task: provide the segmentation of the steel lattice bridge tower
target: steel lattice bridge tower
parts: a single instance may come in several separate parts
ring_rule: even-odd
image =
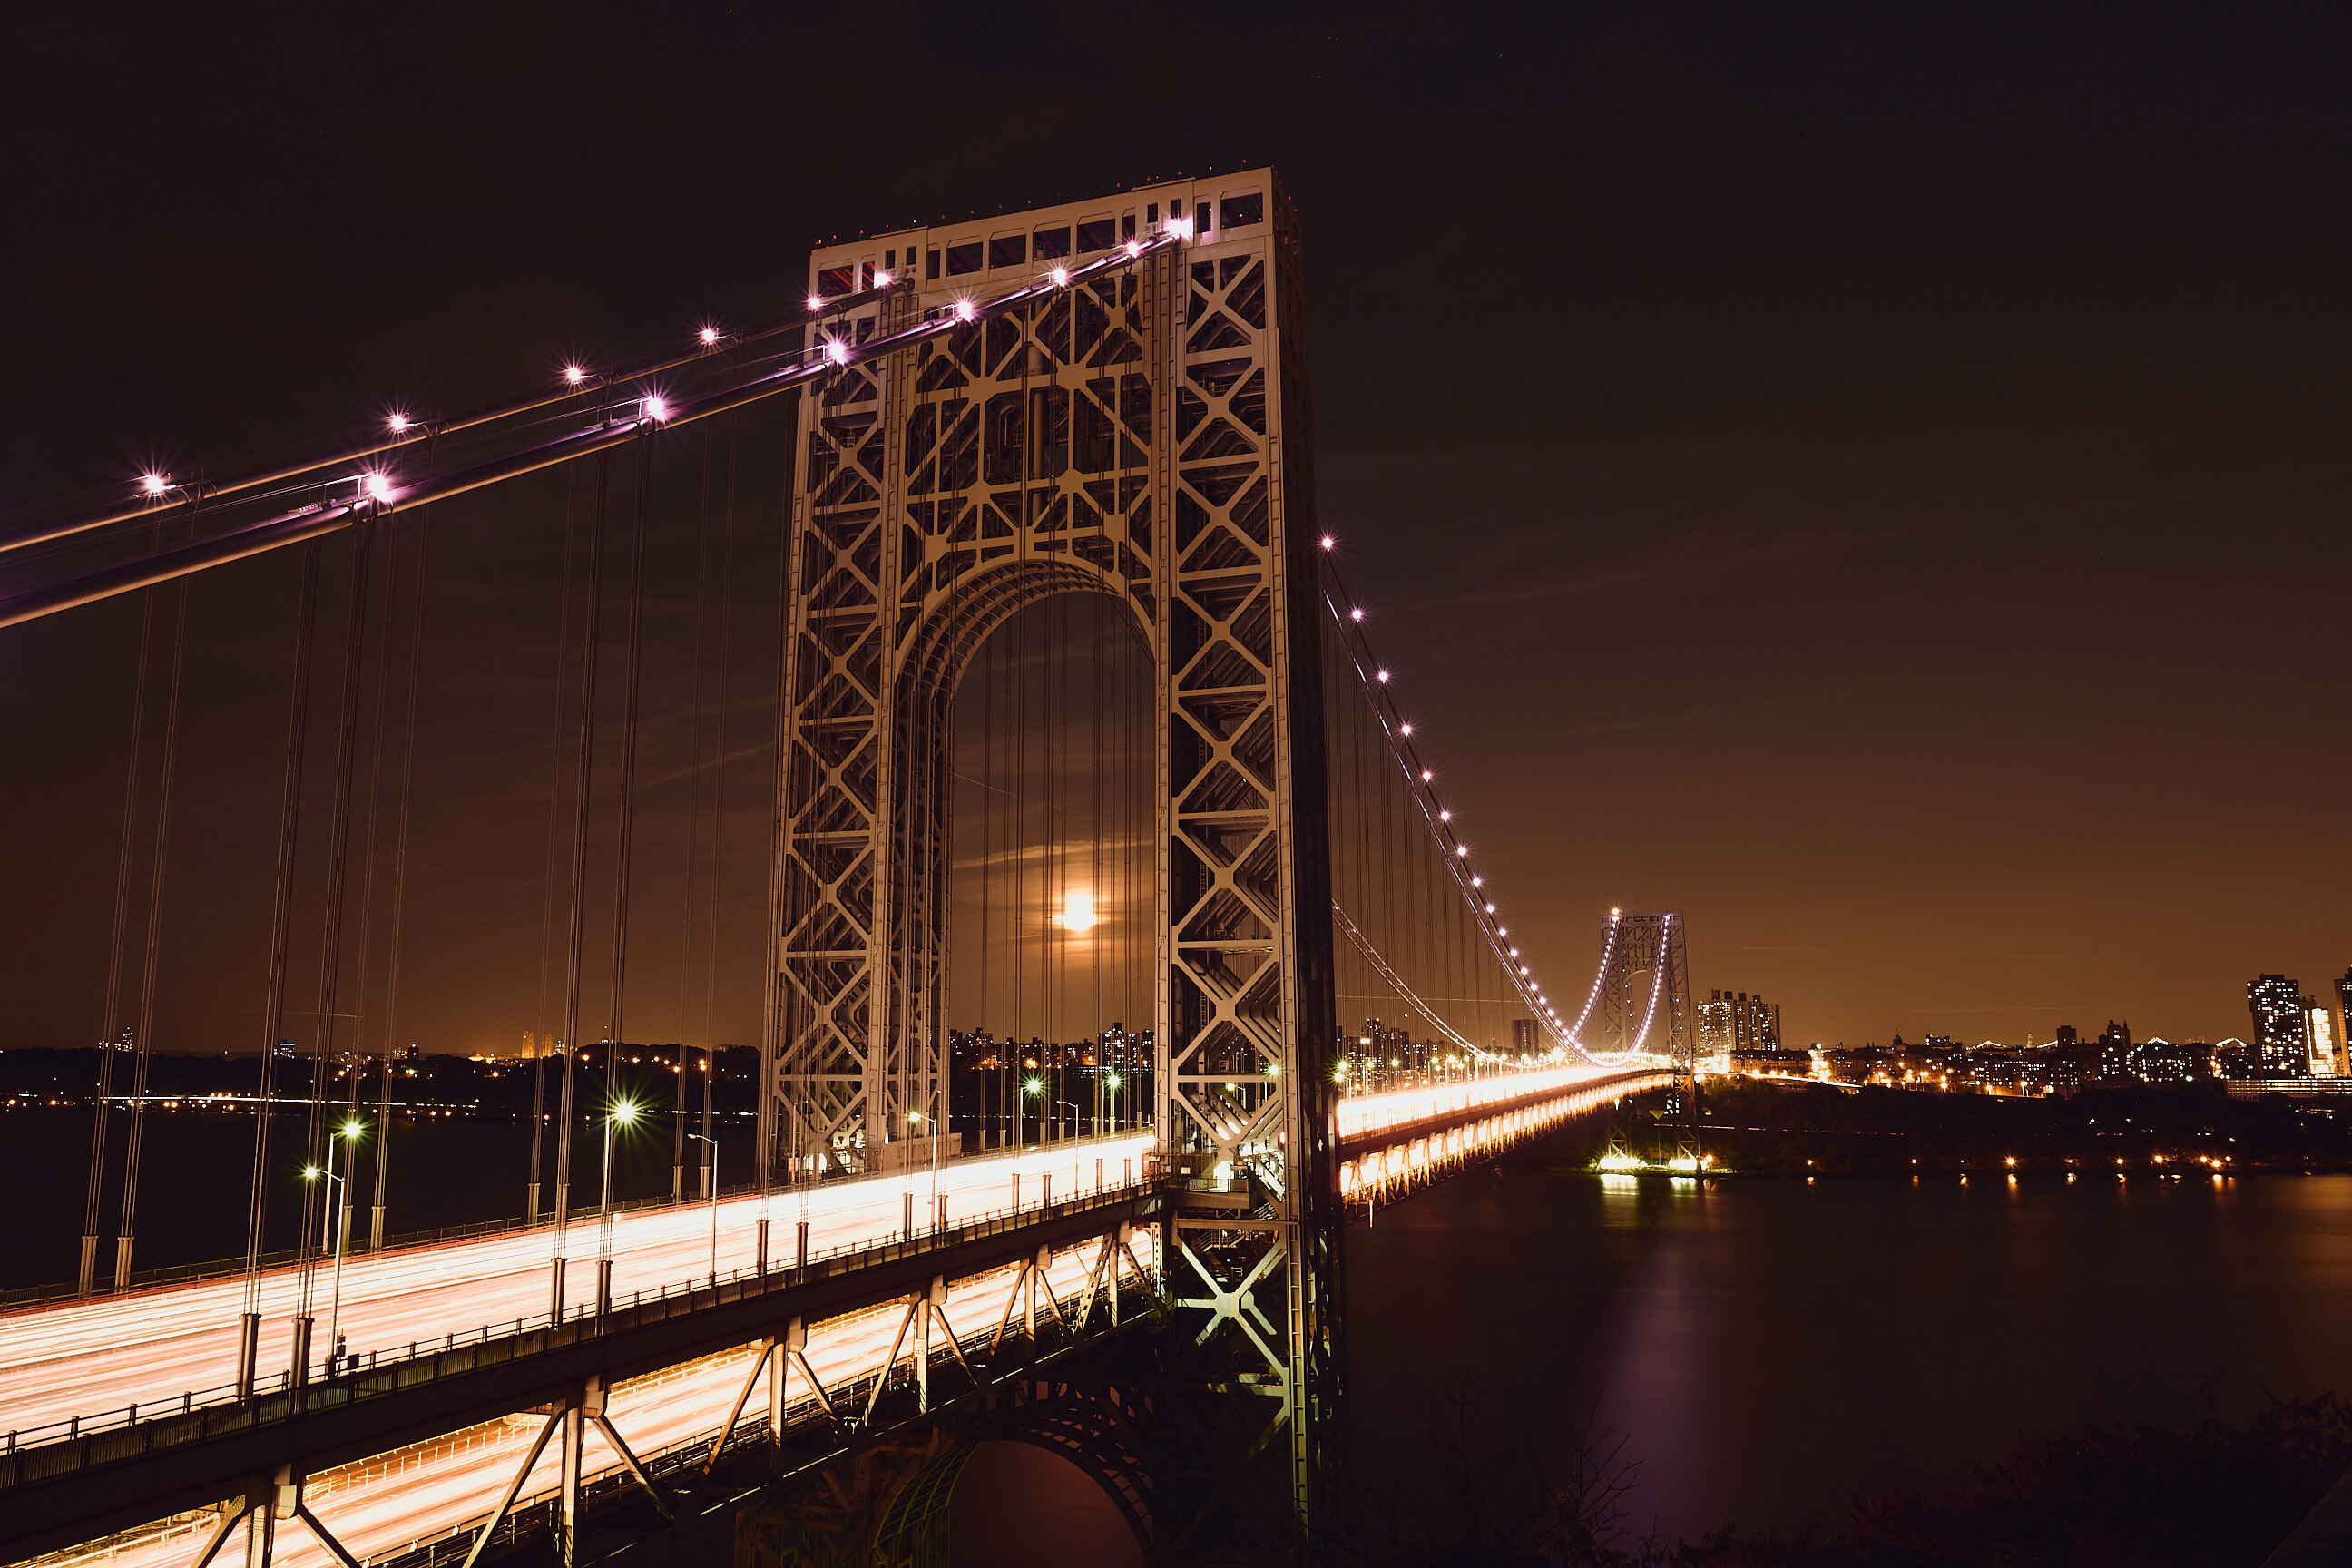
[[[273,1167],[258,1116],[246,1266],[143,1293],[131,1285],[128,1201],[113,1293],[95,1289],[96,1197],[79,1289],[0,1320],[0,1562],[76,1549],[136,1568],[207,1568],[241,1530],[247,1568],[268,1568],[281,1533],[353,1568],[465,1568],[548,1531],[569,1565],[598,1490],[637,1488],[667,1517],[703,1505],[720,1478],[839,1466],[863,1489],[876,1444],[929,1432],[889,1490],[803,1532],[802,1545],[854,1524],[876,1562],[940,1561],[959,1459],[941,1433],[1007,1432],[1081,1463],[1161,1563],[1293,1561],[1330,1533],[1344,1381],[1339,1247],[1349,1215],[1695,1069],[1688,961],[1680,915],[1612,913],[1581,1015],[1545,993],[1448,806],[1316,520],[1298,219],[1271,169],[821,247],[810,257],[806,312],[624,372],[569,367],[561,386],[449,419],[395,418],[368,445],[202,483],[152,474],[114,510],[0,536],[0,627],[153,589],[284,548],[302,562],[260,1098],[283,1034],[311,666],[323,561],[348,563],[337,797],[350,800],[366,647],[377,642],[379,718],[394,597],[371,628],[370,549],[415,563],[410,668],[424,639],[425,539],[436,509],[561,471],[589,518],[567,1040],[596,1037],[580,1003],[600,577],[614,469],[635,490],[620,821],[630,821],[644,559],[657,457],[688,426],[738,435],[737,414],[765,403],[788,427],[791,478],[770,525],[783,545],[773,841],[754,1184],[702,1204],[673,1203],[620,1225],[607,1160],[604,1209],[541,1200],[537,1142],[524,1220],[473,1238],[375,1242],[352,1263],[348,1317],[367,1353],[338,1354],[345,1262],[327,1201],[306,1209],[294,1262],[261,1254]],[[948,1120],[952,710],[983,643],[1027,607],[1069,596],[1110,605],[1149,657],[1150,1116],[1143,1125],[939,1162]],[[620,1042],[628,914],[626,826],[619,836],[608,1041]],[[481,1458],[410,1474],[383,1457],[438,1446]],[[336,809],[325,853],[341,863],[352,811]],[[322,921],[329,954],[345,900],[331,881]],[[568,1047],[558,1119],[578,1132]],[[1146,1338],[1121,1289],[1158,1308]]]
[[[1260,1202],[1238,1209],[1225,1192],[1178,1208],[1168,1239],[1169,1290],[1185,1312],[1205,1315],[1187,1383],[1202,1423],[1237,1448],[1283,1455],[1292,1506],[1308,1511],[1338,1394],[1338,1163],[1332,1127],[1333,1001],[1309,388],[1294,323],[1303,318],[1300,238],[1291,203],[1270,170],[1179,195],[1045,208],[997,219],[987,243],[1039,244],[1039,265],[1097,266],[1038,306],[849,371],[802,405],[803,452],[793,499],[782,844],[778,1105],[796,1169],[890,1170],[925,1147],[903,1135],[945,1112],[949,710],[970,659],[991,633],[1024,606],[1059,594],[1116,601],[1150,651],[1154,682],[1157,1114],[1169,1173],[1248,1170]],[[835,329],[856,342],[944,318],[970,301],[983,240],[915,229],[814,253],[812,292],[844,300]],[[1173,220],[1192,239],[1123,267],[1100,262]],[[900,283],[866,288],[895,261]]]

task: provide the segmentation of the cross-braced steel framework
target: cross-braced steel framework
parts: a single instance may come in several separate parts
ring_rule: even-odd
[[[1591,1048],[1602,1053],[1637,1051],[1669,1057],[1686,1067],[1695,1058],[1696,1037],[1683,918],[1679,911],[1627,914],[1612,910],[1604,928],[1602,963],[1598,986],[1598,1032]]]
[[[1336,1333],[1339,1215],[1329,1067],[1335,1036],[1311,464],[1297,218],[1272,170],[1263,170],[818,249],[809,274],[822,332],[853,343],[1119,254],[1127,242],[1191,225],[1189,237],[873,363],[852,363],[803,400],[792,524],[779,833],[774,1152],[798,1178],[900,1165],[910,1129],[945,1128],[950,713],[959,679],[989,634],[1025,605],[1062,593],[1104,594],[1124,605],[1153,657],[1156,680],[1157,1124],[1165,1165],[1192,1190],[1161,1242],[1164,1280],[1176,1306],[1160,1526],[1172,1559],[1289,1553],[1323,1476],[1339,1379]]]

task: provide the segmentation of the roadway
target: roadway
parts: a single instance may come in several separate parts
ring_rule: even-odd
[[[66,1420],[109,1421],[133,1403],[149,1407],[230,1397],[246,1281],[237,1276],[54,1304],[0,1317],[0,1428],[28,1443],[59,1434]],[[350,1258],[344,1263],[337,1308],[331,1262],[312,1275],[313,1377],[322,1373],[331,1307],[351,1353],[388,1357],[456,1335],[460,1342],[492,1327],[544,1322],[551,1302],[551,1262],[559,1244],[567,1251],[566,1318],[593,1309],[602,1221],[593,1214],[558,1231],[552,1225]],[[716,1270],[720,1276],[755,1265],[758,1218],[771,1218],[771,1264],[793,1261],[799,1221],[809,1223],[811,1256],[887,1238],[904,1227],[906,1194],[914,1194],[917,1228],[926,1228],[943,1200],[950,1224],[1010,1207],[1017,1172],[1022,1207],[1036,1206],[1049,1175],[1056,1200],[1096,1191],[1097,1160],[1108,1186],[1139,1172],[1151,1138],[1139,1133],[962,1158],[928,1168],[719,1202]],[[712,1271],[711,1205],[688,1204],[616,1216],[611,1230],[614,1300],[700,1280]],[[273,1385],[289,1363],[303,1270],[293,1265],[267,1272],[262,1282],[261,1381]]]
[[[486,1518],[534,1441],[544,1416],[527,1413],[310,1478],[305,1500],[325,1525],[362,1563],[399,1554]],[[753,1350],[746,1346],[616,1385],[608,1396],[607,1415],[641,1459],[717,1435],[751,1370]],[[186,1568],[218,1521],[206,1514],[164,1521],[34,1560],[47,1568],[103,1560],[111,1568]],[[830,1390],[868,1374],[880,1364],[899,1328],[904,1308],[895,1305],[851,1314],[811,1329],[807,1359]],[[945,1311],[960,1340],[989,1333],[1003,1315],[1017,1269],[1009,1267],[952,1285]],[[335,1562],[299,1522],[279,1523],[273,1557],[286,1568],[337,1568]],[[1067,1305],[1083,1292],[1095,1249],[1078,1247],[1056,1255],[1047,1273],[1055,1296]],[[551,1496],[560,1481],[558,1446],[551,1441],[534,1465],[518,1506]],[[583,1476],[591,1479],[620,1468],[617,1458],[593,1427],[586,1437]],[[963,1373],[935,1336],[930,1371],[936,1386],[950,1393],[963,1386]],[[789,1375],[792,1399],[806,1396],[805,1382],[796,1369]],[[742,1420],[761,1420],[762,1396],[755,1394]],[[216,1562],[232,1560],[242,1547],[242,1532]]]

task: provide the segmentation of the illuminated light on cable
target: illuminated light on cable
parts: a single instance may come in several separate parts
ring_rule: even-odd
[[[715,327],[704,326],[698,332],[699,342],[705,346],[712,346],[718,343],[720,335]]]
[[[665,421],[669,417],[670,410],[666,399],[656,395],[648,395],[643,401],[643,410],[647,418],[657,422]]]
[[[1349,616],[1352,622],[1360,623],[1365,617],[1365,611],[1360,607],[1354,607],[1350,609]]]
[[[1497,936],[1507,936],[1507,927],[1497,926]],[[1490,910],[1493,906],[1489,905]],[[1513,956],[1517,955],[1515,951]]]
[[[1049,279],[1055,287],[1066,287],[1068,282],[1068,273],[1066,268],[1058,267],[1050,270]]]
[[[954,304],[955,314],[960,321],[970,321],[975,319],[975,305],[971,300],[965,298],[957,300]]]
[[[141,487],[144,494],[153,498],[163,494],[168,487],[168,477],[157,472],[148,472],[142,477]]]
[[[1466,846],[1457,846],[1455,851],[1457,858],[1465,858],[1468,853],[1468,849]]]
[[[411,426],[412,421],[405,414],[396,412],[387,416],[387,426],[394,434],[405,433]]]
[[[1483,887],[1483,878],[1478,876],[1474,876],[1471,879],[1471,883],[1474,888]]]
[[[1129,240],[1124,247],[1130,258],[1139,256],[1142,242],[1136,240]]]
[[[1319,542],[1321,548],[1327,552],[1334,549],[1336,542],[1333,536],[1327,534],[1322,536]]]
[[[1427,769],[1423,769],[1421,775],[1423,783],[1428,783],[1433,780],[1433,771]],[[1410,727],[1406,726],[1405,733],[1410,733]]]
[[[1189,217],[1180,218],[1171,216],[1167,225],[1167,231],[1182,238],[1192,238],[1194,233],[1194,220]]]
[[[1528,966],[1523,964],[1519,966],[1518,973],[1523,976],[1528,976],[1530,973]]]
[[[577,364],[567,364],[562,374],[566,384],[577,386],[586,381],[586,373],[583,368]]]
[[[1376,675],[1376,679],[1380,683],[1386,684],[1391,680],[1391,672],[1385,669],[1380,669]]]
[[[1449,809],[1440,809],[1439,816],[1440,822],[1450,822],[1452,815]]]
[[[877,273],[874,279],[874,285],[877,288],[889,288],[893,282],[893,276],[890,270],[883,269]]]
[[[807,310],[813,312],[821,311],[824,308],[824,300],[820,295],[813,293],[806,297],[805,305]]]
[[[1485,912],[1491,915],[1496,912],[1496,906],[1491,902],[1486,902],[1484,907]]]
[[[1515,947],[1508,949],[1508,956],[1514,960],[1517,959],[1520,955],[1519,950]]]
[[[839,340],[827,340],[824,349],[825,357],[836,365],[845,365],[848,363],[849,349],[846,343]]]
[[[362,475],[363,492],[368,499],[380,502],[387,502],[394,499],[395,492],[387,477],[383,472],[372,470]]]

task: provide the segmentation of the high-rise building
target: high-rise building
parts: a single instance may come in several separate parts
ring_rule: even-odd
[[[2288,1078],[2305,1076],[2309,1059],[2308,1019],[2297,982],[2282,974],[2261,974],[2246,987],[2253,1027],[2252,1033],[2254,1075],[2263,1078]]]
[[[2307,1060],[2307,1076],[2316,1079],[2340,1076],[2339,1063],[2343,1042],[2336,1029],[2335,1012],[2326,1002],[2305,995],[2301,1000],[2305,1020]]]
[[[1722,1056],[1736,1048],[1731,1001],[1719,990],[1713,990],[1708,1000],[1698,1005],[1696,1011],[1699,1054],[1703,1056]]]
[[[1740,1029],[1749,1043],[1746,1048],[1776,1051],[1781,1048],[1780,1010],[1779,1005],[1768,1003],[1759,994],[1751,997],[1736,998],[1735,1016],[1738,1014],[1738,1002],[1743,999],[1746,1004],[1745,1024]]]
[[[1538,1051],[1538,1034],[1536,1021],[1532,1018],[1516,1018],[1511,1020],[1512,1049],[1522,1056],[1533,1056]]]
[[[2336,1043],[2338,1070],[2340,1075],[2352,1076],[2352,968],[2348,968],[2344,975],[2336,982],[2338,1000]]]
[[[2098,1055],[2098,1076],[2103,1079],[2123,1079],[2137,1076],[2137,1065],[2128,1025],[2111,1021],[2096,1041]]]

